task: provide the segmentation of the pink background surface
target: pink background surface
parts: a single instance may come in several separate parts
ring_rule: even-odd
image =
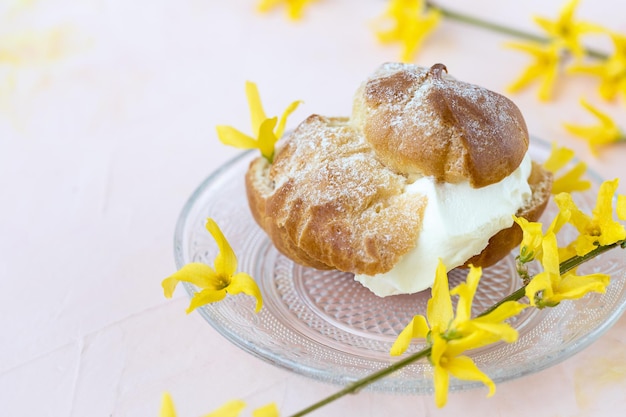
[[[201,416],[230,399],[241,398],[252,408],[275,400],[286,416],[335,391],[335,387],[284,371],[245,353],[215,332],[198,314],[184,315],[188,297],[180,288],[172,301],[164,299],[159,282],[175,270],[172,243],[175,222],[186,199],[206,176],[239,151],[218,144],[213,126],[226,123],[245,129],[249,123],[243,87],[245,79],[257,82],[267,113],[277,113],[295,98],[305,102],[290,119],[289,128],[310,114],[350,115],[353,91],[380,63],[399,59],[398,47],[378,45],[371,29],[372,21],[384,11],[384,1],[320,1],[308,9],[303,20],[294,24],[280,11],[265,15],[256,14],[253,1],[35,0],[0,4],[0,45],[16,45],[15,34],[56,33],[35,44],[54,55],[42,57],[34,47],[20,63],[0,61],[0,397],[4,416],[157,416],[162,392],[171,391],[180,417]],[[428,415],[569,417],[621,415],[626,406],[626,317],[589,348],[554,367],[515,381],[499,384],[494,398],[485,399],[486,389],[452,394],[446,408],[437,410],[430,396],[403,396],[365,392],[339,400],[313,415],[334,416]],[[594,122],[578,102],[583,95],[626,125],[624,99],[607,104],[598,97],[595,79],[568,76],[560,83],[555,101],[540,104],[534,88],[511,97],[523,111],[531,134],[572,148],[603,178],[623,177],[619,192],[626,193],[626,146],[619,145],[592,156],[586,144],[568,135],[561,122]],[[424,66],[443,61],[455,77],[502,92],[529,62],[527,55],[502,47],[509,38],[453,22],[444,22],[414,61]],[[523,29],[535,30],[530,15],[556,16],[563,2],[478,0],[453,7]],[[577,15],[626,34],[626,7],[621,1],[584,1]],[[599,48],[611,48],[604,38],[592,39]]]

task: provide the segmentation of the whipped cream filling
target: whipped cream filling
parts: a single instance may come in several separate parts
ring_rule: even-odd
[[[372,276],[359,274],[354,278],[380,297],[398,294],[408,294],[421,291],[432,286],[439,258],[449,270],[464,264],[469,258],[480,253],[487,246],[489,239],[499,231],[512,226],[513,222],[512,216],[531,199],[532,192],[527,181],[533,165],[528,153],[518,168],[511,174],[500,182],[476,189],[472,188],[468,182],[456,184],[438,183],[431,177],[422,177],[406,187],[405,193],[428,197],[424,214],[422,227],[415,247],[400,259],[394,268],[388,272]]]

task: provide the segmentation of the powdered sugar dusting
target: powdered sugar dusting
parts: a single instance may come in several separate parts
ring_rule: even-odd
[[[293,219],[295,206],[299,212],[298,232],[293,235],[294,241],[302,243],[313,239],[328,245],[328,252],[321,255],[330,264],[338,260],[333,258],[349,259],[351,271],[383,267],[389,269],[398,258],[413,246],[420,227],[421,219],[420,215],[425,202],[419,195],[404,195],[407,178],[388,169],[377,160],[371,148],[364,140],[361,134],[350,125],[346,119],[336,119],[312,116],[292,133],[277,156],[271,168],[269,177],[274,186],[273,194],[283,199],[280,212],[272,213],[277,224],[285,225]],[[341,250],[348,252],[338,255]]]

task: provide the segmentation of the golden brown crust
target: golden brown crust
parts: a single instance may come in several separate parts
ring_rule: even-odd
[[[278,152],[271,167],[262,157],[253,161],[246,176],[246,185],[250,207],[256,221],[268,234],[279,250],[298,263],[320,269],[335,269],[371,275],[387,271],[393,267],[399,258],[415,246],[426,201],[422,196],[403,194],[406,178],[386,169],[373,155],[371,149],[345,119],[323,117],[315,115],[310,117],[297,128]]]
[[[456,80],[441,73],[445,67],[438,63],[429,70],[413,65],[385,64],[356,92],[353,118],[362,128],[366,139],[384,164],[400,173],[432,176],[441,181],[456,183],[467,180],[473,187],[477,188],[501,181],[519,166],[528,148],[528,132],[522,116],[515,104],[505,97],[483,88]]]

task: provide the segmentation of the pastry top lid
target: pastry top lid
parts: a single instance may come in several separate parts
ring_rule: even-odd
[[[519,166],[528,148],[528,131],[520,111],[512,101],[499,94],[475,85],[459,81],[448,75],[444,64],[435,64],[429,69],[410,64],[388,63],[378,68],[361,86],[355,95],[352,122],[360,129],[382,163],[397,172],[408,175],[432,176],[441,181],[455,183],[468,180],[473,187],[478,188],[501,181]]]

